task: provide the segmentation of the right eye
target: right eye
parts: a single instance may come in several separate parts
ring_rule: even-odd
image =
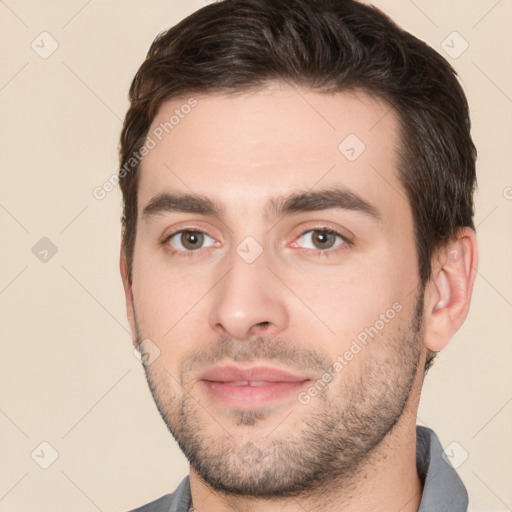
[[[181,230],[169,235],[164,242],[164,244],[169,243],[172,247],[178,251],[187,252],[196,251],[201,248],[214,246],[215,240],[204,232],[196,230]],[[203,244],[207,243],[207,245]]]

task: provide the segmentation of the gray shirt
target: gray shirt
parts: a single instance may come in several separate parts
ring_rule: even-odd
[[[453,467],[442,457],[443,448],[436,434],[429,428],[417,426],[417,468],[419,476],[423,483],[423,494],[418,512],[466,512],[468,508],[468,495],[463,483]],[[191,502],[189,475],[182,480],[182,481],[174,493],[166,495],[131,512],[188,512]]]

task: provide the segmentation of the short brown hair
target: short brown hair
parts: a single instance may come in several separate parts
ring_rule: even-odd
[[[161,104],[174,97],[196,93],[232,93],[259,89],[277,80],[326,94],[350,90],[361,90],[384,101],[397,112],[400,124],[399,174],[412,209],[420,279],[423,289],[431,274],[431,262],[434,252],[453,238],[462,227],[473,228],[476,150],[471,138],[469,111],[465,95],[450,64],[428,45],[400,28],[377,8],[351,0],[223,0],[200,9],[157,37],[132,82],[129,93],[130,105],[124,121],[120,143],[120,182],[124,203],[122,222],[123,238],[131,281],[137,217],[137,192],[140,163],[130,164],[130,160],[144,144],[151,124]],[[430,367],[435,353],[429,353],[426,368]]]

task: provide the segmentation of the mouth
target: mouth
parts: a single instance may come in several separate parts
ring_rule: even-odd
[[[277,368],[259,366],[257,367],[246,368],[231,366],[216,366],[205,371],[200,377],[200,381],[211,398],[216,401],[233,408],[249,410],[259,408],[290,397],[293,393],[297,393],[312,380],[309,376],[293,373]]]

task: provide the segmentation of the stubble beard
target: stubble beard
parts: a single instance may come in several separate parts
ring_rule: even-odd
[[[156,365],[145,367],[147,381],[160,414],[188,461],[205,483],[215,490],[229,495],[273,499],[332,492],[333,484],[339,489],[346,483],[348,488],[377,451],[378,447],[401,418],[412,392],[421,357],[423,334],[423,294],[421,290],[409,323],[405,329],[398,329],[395,336],[369,342],[387,345],[385,350],[375,350],[369,344],[362,351],[368,353],[359,373],[345,376],[346,369],[340,372],[323,392],[306,405],[298,404],[289,412],[274,414],[276,428],[270,435],[260,435],[259,422],[268,418],[268,410],[229,410],[227,415],[217,418],[214,411],[208,411],[184,388],[173,396],[169,390],[177,388],[176,379],[185,382],[187,378],[175,379],[165,369]],[[218,361],[225,357],[244,362],[254,360],[283,362],[293,368],[324,369],[333,363],[313,351],[296,352],[271,339],[263,338],[242,342],[222,337],[207,356],[198,356],[195,362],[202,360]],[[277,426],[286,415],[301,414],[300,427],[292,431]],[[239,435],[242,427],[245,435]]]

